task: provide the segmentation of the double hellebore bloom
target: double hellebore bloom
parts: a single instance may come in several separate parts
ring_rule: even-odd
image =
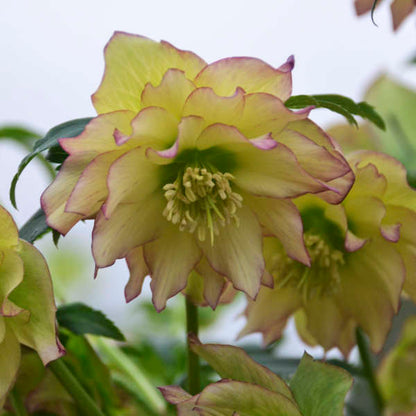
[[[246,310],[247,324],[240,335],[258,331],[263,333],[265,342],[269,343],[279,338],[289,316],[294,313],[298,332],[307,343],[322,345],[326,350],[337,346],[346,356],[355,344],[355,329],[360,326],[368,335],[374,351],[380,351],[390,327],[393,315],[397,312],[403,286],[408,295],[416,300],[416,237],[414,232],[416,224],[416,192],[409,187],[406,180],[406,170],[398,161],[384,154],[364,150],[349,158],[356,175],[356,180],[350,192],[340,205],[330,205],[310,194],[296,200],[304,222],[304,240],[311,258],[311,267],[307,267],[286,256],[279,241],[274,238],[267,238],[264,246],[267,268],[275,280],[275,288],[262,288],[255,302],[250,302]]]
[[[404,20],[412,13],[416,6],[416,0],[393,0],[391,3],[391,9],[393,25],[393,29],[397,30]],[[357,15],[361,15],[366,13],[372,10],[374,4],[374,0],[355,0],[355,3],[354,3]],[[380,0],[377,2],[380,3]]]
[[[63,350],[56,338],[55,319],[55,307],[49,270],[43,257],[31,244],[19,239],[16,225],[8,212],[0,205],[0,410],[3,405],[7,394],[15,381],[20,364],[21,352],[20,343],[35,350],[36,350],[45,365],[49,362],[58,358],[63,354]]]
[[[98,114],[79,137],[61,139],[60,144],[69,154],[56,179],[44,193],[42,199],[49,225],[65,235],[79,219],[95,219],[92,248],[97,269],[109,266],[119,258],[126,258],[130,271],[130,279],[126,287],[126,300],[131,300],[139,294],[145,275],[151,274],[154,306],[161,311],[165,306],[166,300],[185,288],[191,272],[204,280],[204,297],[208,304],[215,307],[227,281],[254,298],[258,292],[264,273],[262,235],[266,231],[281,240],[289,255],[306,264],[310,261],[303,245],[301,220],[295,205],[288,199],[307,193],[315,193],[334,204],[342,200],[351,185],[353,175],[347,163],[328,137],[307,117],[309,110],[296,113],[287,109],[283,103],[291,94],[292,57],[278,70],[254,58],[228,58],[208,65],[193,53],[182,51],[165,42],[158,43],[143,37],[117,32],[106,47],[106,72],[99,88],[92,98]]]

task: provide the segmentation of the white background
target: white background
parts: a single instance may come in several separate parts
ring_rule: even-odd
[[[296,64],[293,76],[294,94],[323,93],[337,93],[360,99],[366,87],[379,72],[387,71],[416,87],[416,66],[408,66],[405,61],[416,54],[416,39],[415,16],[407,20],[397,33],[392,32],[387,2],[380,7],[375,17],[379,27],[372,25],[369,15],[359,19],[355,16],[351,0],[258,0],[254,1],[212,0],[203,2],[183,0],[170,1],[86,0],[59,1],[35,0],[0,0],[0,126],[7,123],[24,124],[42,133],[65,120],[95,115],[89,97],[96,90],[103,73],[103,47],[115,29],[147,36],[156,40],[165,39],[179,48],[192,50],[209,62],[225,57],[242,55],[258,57],[277,67],[291,54],[295,54]],[[89,259],[89,238],[87,225],[80,225],[63,240],[62,247],[71,247],[84,255],[88,264],[81,290],[64,294],[66,300],[83,300],[103,309],[120,325],[127,330],[133,326],[128,317],[133,305],[125,306],[123,299],[123,287],[128,277],[123,263],[100,273],[98,281],[92,282],[92,265]],[[28,168],[18,186],[17,193],[20,212],[13,211],[8,201],[9,183],[24,152],[7,142],[0,142],[0,200],[12,213],[20,226],[36,209],[40,194],[47,184],[47,178],[36,164]],[[241,319],[235,322],[234,312],[219,336],[226,342],[231,342],[243,323]],[[323,110],[315,111],[314,119],[323,124],[341,119]],[[47,257],[57,255],[47,239],[40,244],[45,248]],[[291,344],[290,354],[303,350],[303,346]]]

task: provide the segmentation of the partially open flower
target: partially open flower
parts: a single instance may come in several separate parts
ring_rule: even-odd
[[[194,54],[178,50],[166,42],[157,43],[142,37],[117,32],[106,47],[106,72],[101,85],[92,99],[99,114],[79,137],[61,139],[60,144],[69,154],[56,179],[43,195],[42,200],[49,225],[64,234],[80,219],[95,218],[92,248],[97,268],[107,267],[120,258],[126,258],[131,274],[126,290],[126,300],[131,300],[139,294],[144,276],[151,274],[154,306],[159,310],[165,308],[166,300],[185,288],[189,274],[193,271],[204,280],[204,299],[214,308],[228,281],[254,299],[258,292],[263,274],[262,236],[265,231],[281,240],[290,256],[306,264],[309,260],[302,239],[302,224],[297,210],[289,198],[313,192],[332,203],[341,201],[350,188],[353,178],[350,168],[327,135],[307,118],[309,110],[296,113],[287,109],[283,103],[291,94],[292,57],[278,70],[254,58],[229,58],[208,65]]]
[[[416,0],[392,0],[391,4],[391,8],[393,27],[394,30],[397,30],[404,20],[412,13],[416,6]],[[357,15],[361,15],[366,13],[370,11],[374,6],[375,0],[355,0],[355,3],[354,3]],[[378,0],[377,4],[381,3],[381,0]]]
[[[0,206],[0,410],[4,403],[5,397],[15,381],[20,362],[21,352],[20,343],[36,350],[45,365],[49,362],[58,358],[63,354],[63,349],[57,339],[55,324],[55,307],[50,276],[46,262],[38,250],[25,241],[18,238],[18,230],[11,216],[4,208]]]
[[[313,196],[304,196],[295,201],[300,210],[304,223],[305,243],[311,258],[311,268],[289,258],[275,238],[266,238],[265,245],[266,266],[276,282],[274,289],[262,288],[256,302],[250,302],[246,310],[247,324],[240,335],[258,331],[263,333],[265,342],[269,343],[279,338],[289,316],[294,313],[299,334],[308,344],[319,344],[327,350],[337,346],[346,356],[355,344],[355,328],[360,327],[369,335],[373,351],[380,351],[390,327],[393,315],[397,312],[403,286],[412,297],[416,298],[415,284],[416,240],[414,233],[416,222],[416,193],[407,185],[405,168],[394,159],[384,154],[366,151],[351,156],[350,161],[355,170],[356,180],[350,192],[339,206],[330,205]]]

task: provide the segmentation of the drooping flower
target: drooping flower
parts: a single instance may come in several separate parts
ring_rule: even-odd
[[[43,257],[37,249],[27,242],[19,239],[17,228],[11,216],[4,208],[0,206],[0,410],[3,405],[7,394],[15,381],[20,362],[21,352],[21,344],[36,350],[45,365],[49,362],[58,358],[63,355],[63,349],[57,339],[55,324],[55,306],[53,296],[51,279],[47,265]]]
[[[130,271],[130,279],[126,287],[126,300],[131,300],[139,294],[145,276],[151,274],[154,305],[159,311],[165,307],[166,300],[185,288],[190,272],[196,273],[204,282],[203,297],[214,308],[228,281],[254,299],[263,278],[262,234],[266,231],[281,239],[289,255],[306,264],[310,261],[303,245],[301,219],[290,198],[311,192],[334,204],[342,200],[354,180],[350,168],[329,137],[307,118],[309,110],[296,113],[287,109],[283,103],[291,94],[292,57],[277,70],[254,58],[228,58],[209,65],[192,53],[182,51],[165,42],[158,43],[142,37],[117,32],[106,47],[106,72],[99,88],[92,98],[98,114],[79,137],[61,139],[60,144],[69,154],[56,179],[41,197],[49,225],[64,235],[81,219],[95,218],[92,248],[97,269],[109,266],[119,258],[126,258]]]
[[[159,388],[166,400],[177,406],[178,416],[229,416],[233,415],[248,416],[304,416],[320,414],[328,416],[336,416],[342,413],[345,397],[352,384],[352,378],[345,370],[313,360],[309,355],[304,355],[289,385],[280,377],[248,356],[244,350],[233,346],[213,344],[202,344],[194,337],[190,341],[192,350],[207,362],[222,378],[219,382],[210,384],[198,394],[193,396],[177,386],[168,386]]]
[[[416,6],[416,0],[392,0],[390,7],[391,8],[393,28],[395,30],[397,30],[404,20],[412,13]],[[372,10],[375,0],[355,0],[354,3],[357,15],[361,15],[367,13]],[[378,0],[377,4],[381,3],[381,0]]]
[[[246,310],[247,324],[240,335],[261,331],[267,344],[280,337],[290,315],[295,314],[297,329],[304,341],[312,345],[319,344],[327,350],[337,346],[346,356],[355,344],[355,330],[359,326],[369,335],[373,351],[380,351],[390,327],[393,315],[398,311],[402,286],[412,298],[416,300],[416,239],[414,231],[416,224],[416,193],[407,185],[405,168],[396,160],[384,154],[368,151],[353,154],[349,159],[356,175],[356,181],[350,192],[340,205],[330,205],[314,196],[304,196],[295,201],[301,213],[304,223],[305,243],[311,257],[311,267],[307,267],[287,257],[276,238],[266,238],[264,246],[267,270],[272,274],[275,281],[275,289],[263,288],[255,302],[250,302]]]

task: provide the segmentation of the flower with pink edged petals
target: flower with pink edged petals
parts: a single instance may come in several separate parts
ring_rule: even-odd
[[[21,344],[35,350],[45,365],[63,355],[64,351],[57,338],[55,323],[55,307],[52,289],[52,283],[47,265],[43,257],[37,249],[27,242],[19,239],[17,227],[11,216],[4,208],[0,206],[0,411],[3,406],[8,392],[14,384],[21,361]]]
[[[267,269],[275,278],[275,288],[262,288],[255,302],[250,302],[246,310],[247,323],[240,336],[253,332],[262,332],[266,344],[280,338],[289,317],[294,314],[298,332],[306,343],[323,346],[326,351],[336,346],[347,356],[355,344],[355,329],[360,326],[369,336],[373,350],[378,352],[382,348],[394,314],[398,311],[402,288],[416,300],[416,239],[414,233],[416,222],[416,192],[407,185],[405,168],[396,160],[384,154],[364,150],[349,157],[356,175],[356,181],[350,192],[340,205],[330,205],[312,195],[301,197],[295,201],[301,213],[304,224],[305,243],[311,258],[311,267],[304,266],[288,257],[277,238],[265,238],[264,249]]]
[[[391,8],[393,28],[396,31],[402,23],[414,10],[416,6],[416,0],[392,0],[390,7]],[[366,13],[372,10],[374,4],[374,0],[355,0],[354,3],[357,15],[361,15]],[[379,4],[382,0],[378,0]]]
[[[309,259],[303,243],[301,218],[290,198],[312,192],[332,204],[341,201],[351,186],[353,178],[352,170],[329,137],[307,118],[309,111],[291,112],[283,103],[291,94],[292,57],[278,70],[255,58],[228,58],[209,65],[192,53],[182,51],[165,42],[158,43],[142,37],[117,32],[106,47],[106,71],[99,89],[93,96],[93,103],[99,114],[78,137],[61,139],[60,144],[69,155],[55,180],[41,197],[49,226],[65,235],[78,220],[93,218],[95,222],[92,247],[97,269],[109,266],[120,258],[126,258],[131,273],[125,292],[128,302],[140,293],[144,276],[151,274],[154,305],[158,311],[165,307],[166,300],[185,288],[190,274],[202,283],[202,301],[214,308],[230,284],[255,299],[261,283],[272,284],[264,269],[262,239],[264,232],[280,239],[291,257],[308,265]]]

